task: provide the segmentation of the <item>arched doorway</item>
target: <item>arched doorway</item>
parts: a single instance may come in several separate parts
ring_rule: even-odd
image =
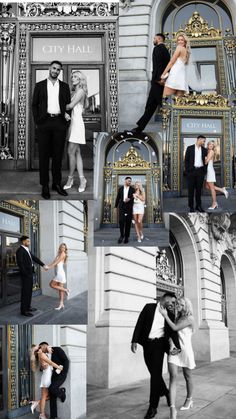
[[[144,227],[154,227],[163,222],[162,221],[161,186],[161,172],[159,164],[159,155],[157,147],[152,138],[146,135],[139,138],[134,138],[134,136],[125,132],[114,135],[111,139],[106,148],[105,155],[105,160],[103,176],[103,206],[100,223],[102,227],[117,227],[117,220],[113,210],[118,188],[124,184],[124,180],[126,176],[131,176],[133,186],[136,181],[141,183],[146,195],[146,206],[144,220]]]
[[[226,253],[222,255],[220,267],[221,273],[221,290],[222,312],[222,320],[229,329],[230,351],[236,351],[236,307],[235,303],[236,287],[236,274],[235,267],[232,260],[231,256]]]

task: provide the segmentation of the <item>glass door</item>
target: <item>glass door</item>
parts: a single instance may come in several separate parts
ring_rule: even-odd
[[[21,281],[18,267],[16,261],[16,251],[19,246],[19,235],[5,234],[1,234],[1,255],[0,282],[1,280],[0,295],[1,296],[0,303],[2,305],[4,305],[15,302],[20,300],[21,286]]]

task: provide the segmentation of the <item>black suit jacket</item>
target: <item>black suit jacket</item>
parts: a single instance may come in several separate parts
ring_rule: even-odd
[[[47,90],[47,79],[39,82],[35,85],[34,94],[33,92],[32,110],[35,124],[39,124],[45,120],[47,115],[47,107],[48,103]],[[71,100],[70,90],[68,84],[59,80],[59,103],[62,116],[64,116],[66,110],[66,106]]]
[[[170,56],[169,52],[164,44],[160,44],[156,46],[155,46],[153,50],[152,61],[153,65],[152,78],[152,82],[157,81],[159,81],[161,76],[170,60]]]
[[[31,261],[31,259],[26,249],[25,249],[21,246],[17,249],[16,253],[16,257],[18,268],[19,266],[20,273],[22,276],[31,278],[34,271],[32,263],[32,261],[40,265],[40,266],[44,266],[44,263],[30,252],[32,259]]]
[[[194,145],[188,146],[186,151],[185,158],[185,172],[187,175],[193,171],[194,169],[195,151],[195,143]],[[207,171],[207,166],[205,163],[205,157],[207,157],[207,150],[205,147],[201,147],[202,151],[203,170],[205,174]]]
[[[134,201],[133,194],[135,193],[135,189],[131,186],[129,188],[128,194],[128,198],[130,198],[130,201],[126,203],[123,200],[123,196],[124,186],[123,186],[119,188],[115,203],[115,208],[119,207],[119,209],[123,209],[129,211],[127,212],[132,211]]]
[[[143,346],[146,344],[150,333],[154,318],[155,312],[157,305],[157,303],[150,303],[145,305],[138,318],[134,331],[132,338],[132,343],[138,343]],[[164,329],[165,335],[168,334],[168,325],[166,321],[165,321],[164,325]],[[172,321],[174,321],[174,315],[168,312],[168,314],[171,318]]]
[[[59,365],[63,365],[63,369],[61,373],[59,374],[67,375],[69,367],[69,360],[65,353],[61,347],[55,347],[51,348],[53,349],[51,360],[55,363]],[[54,373],[56,372],[54,371],[53,371]]]

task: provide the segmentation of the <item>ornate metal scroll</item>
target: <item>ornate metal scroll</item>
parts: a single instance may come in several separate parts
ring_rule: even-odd
[[[17,355],[18,351],[17,342],[17,330],[18,326],[14,325],[10,325],[9,327],[8,325],[8,384],[8,406],[9,410],[12,410],[17,408],[18,407],[17,402],[18,398],[17,391],[18,380],[17,361]]]
[[[170,129],[172,112],[171,104],[164,100],[163,99],[162,110],[162,128],[163,136],[162,134],[163,142],[163,190],[166,191],[170,189],[170,177],[169,179],[170,173],[169,168],[170,146]]]
[[[205,19],[201,17],[198,11],[195,11],[189,20],[184,28],[181,28],[176,32],[174,34],[175,37],[178,37],[179,33],[183,32],[184,31],[188,37],[193,38],[216,38],[221,37],[221,30],[214,28],[213,26],[209,27],[208,23]]]
[[[228,76],[228,82],[230,89],[231,93],[236,94],[236,39],[229,30],[226,30],[226,35],[224,39],[225,60],[226,67]]]
[[[143,169],[152,167],[151,166],[151,163],[144,160],[143,159],[139,153],[137,152],[133,146],[131,146],[127,153],[124,155],[122,159],[114,163],[113,167],[116,168],[143,168]]]
[[[10,122],[13,117],[12,106],[13,85],[14,73],[14,57],[15,35],[16,27],[15,23],[7,22],[6,23],[2,22],[0,25],[0,159],[3,160],[9,159],[13,159],[13,152],[10,148]]]
[[[183,294],[183,283],[182,278],[177,278],[177,277],[174,271],[169,262],[165,249],[161,250],[157,250],[156,261],[156,279],[157,289],[170,290],[175,292],[179,296]]]
[[[204,107],[211,108],[209,107],[220,108],[229,108],[228,99],[227,99],[220,95],[214,94],[198,94],[195,92],[191,95],[189,95],[185,94],[184,96],[180,97],[175,97],[175,105],[181,107]]]

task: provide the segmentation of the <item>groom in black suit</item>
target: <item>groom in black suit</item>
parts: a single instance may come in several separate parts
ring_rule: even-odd
[[[177,332],[171,332],[164,318],[159,311],[160,305],[168,309],[172,321],[174,321],[174,313],[176,298],[174,294],[165,292],[157,303],[146,304],[139,316],[136,324],[131,343],[131,350],[135,353],[137,349],[137,343],[143,346],[144,360],[151,376],[150,389],[149,407],[144,419],[151,419],[156,415],[160,397],[165,395],[169,406],[170,405],[169,392],[163,379],[162,372],[164,353],[169,351],[169,347],[168,338],[171,337],[174,342],[176,347],[180,348]]]
[[[28,317],[33,317],[32,311],[36,311],[36,308],[31,307],[32,291],[33,284],[34,262],[38,264],[47,270],[48,268],[43,262],[31,253],[29,249],[30,241],[28,236],[23,236],[20,238],[21,246],[17,249],[16,254],[17,265],[18,265],[20,272],[22,286],[21,291],[21,314]]]
[[[66,106],[71,100],[69,85],[59,80],[58,77],[62,68],[62,64],[58,61],[54,61],[50,63],[49,72],[49,78],[37,83],[34,90],[32,106],[34,121],[37,127],[37,133],[39,152],[39,161],[40,183],[42,186],[42,196],[45,200],[50,198],[49,185],[49,165],[50,157],[52,157],[52,189],[57,191],[60,195],[67,196],[67,192],[61,187],[61,168],[64,148],[66,139],[67,121],[65,118]]]
[[[188,187],[188,198],[189,212],[194,212],[194,193],[195,191],[196,207],[196,211],[201,212],[205,212],[202,208],[201,201],[201,196],[204,179],[207,171],[207,166],[205,163],[205,159],[207,156],[207,149],[203,146],[205,145],[206,137],[200,134],[197,138],[196,144],[187,147],[185,158],[185,172],[187,177]]]
[[[124,186],[119,188],[115,203],[115,208],[119,208],[119,219],[120,237],[118,240],[119,245],[121,242],[128,243],[129,239],[131,225],[132,219],[133,207],[134,199],[133,194],[135,193],[135,189],[131,185],[132,179],[128,175],[125,179]]]
[[[153,42],[154,46],[152,57],[152,61],[153,69],[152,74],[151,87],[148,98],[146,104],[145,111],[143,115],[137,123],[137,127],[136,127],[131,131],[138,132],[142,132],[148,123],[158,106],[162,106],[162,99],[164,87],[164,83],[161,79],[161,76],[170,60],[170,55],[167,49],[164,44],[165,38],[164,34],[159,33],[155,35]]]
[[[57,419],[57,397],[62,401],[60,402],[65,402],[66,398],[66,389],[63,387],[59,387],[63,384],[67,377],[69,366],[69,360],[67,356],[61,347],[53,347],[49,346],[47,342],[42,342],[38,345],[44,353],[51,353],[51,361],[58,365],[62,365],[63,367],[62,371],[58,375],[54,368],[51,379],[51,384],[49,388],[50,404],[50,419]]]

